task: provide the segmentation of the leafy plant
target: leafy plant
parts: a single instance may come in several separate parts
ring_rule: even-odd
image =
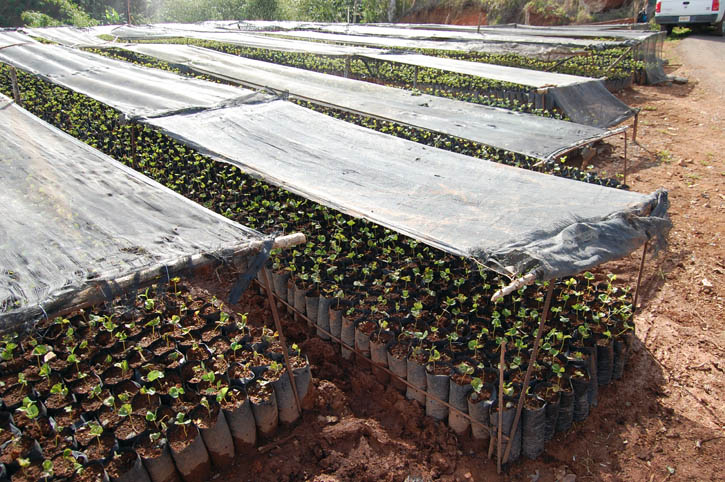
[[[185,414],[182,412],[178,412],[175,419],[174,424],[183,428],[186,437],[187,433],[187,427],[191,422],[191,420],[185,418]]]

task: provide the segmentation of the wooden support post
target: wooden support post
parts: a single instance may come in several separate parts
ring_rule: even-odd
[[[130,0],[126,0],[126,6],[127,24],[130,25],[131,25],[131,17]]]
[[[634,119],[633,132],[633,142],[636,142],[637,140],[638,126],[639,112],[636,112],[635,115]]]
[[[351,60],[349,56],[346,56],[345,60],[344,75],[345,79],[350,77],[351,67]]]
[[[271,285],[267,271],[263,266],[261,272],[264,280],[265,288],[275,324],[279,337],[280,344],[282,345],[285,363],[287,372],[294,395],[295,400],[297,407],[298,413],[302,414],[302,407],[297,390],[296,384],[290,362],[289,357],[289,351],[287,346],[275,300],[272,291]]]
[[[414,68],[414,74],[413,85],[414,89],[417,89],[418,85],[418,77],[419,69],[418,65],[415,65]]]
[[[15,103],[22,107],[22,100],[20,94],[18,82],[17,77],[17,71],[14,66],[9,66],[9,73],[10,77],[13,96]]]
[[[626,129],[624,132],[624,158],[623,179],[623,184],[626,185],[627,183],[627,176],[628,160],[627,156],[628,146],[628,139]]]
[[[543,333],[543,329],[548,317],[554,285],[554,280],[550,280],[544,306],[533,347],[531,356],[528,363],[528,367],[525,375],[523,387],[518,402],[515,416],[509,435],[509,441],[507,444],[506,449],[503,455],[503,463],[507,462],[511,449],[512,442],[520,420],[526,394],[530,380],[537,357],[541,338]]]
[[[506,341],[500,345],[499,383],[499,390],[497,396],[498,417],[497,418],[498,422],[497,429],[497,473],[501,474],[502,458],[502,453],[503,405],[504,375]],[[509,441],[510,443],[511,438],[510,436]]]
[[[639,296],[639,292],[643,270],[645,262],[647,249],[648,247],[649,241],[644,243],[640,265],[634,295],[632,307],[632,315],[636,312]]]

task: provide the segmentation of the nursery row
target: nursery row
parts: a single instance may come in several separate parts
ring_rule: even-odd
[[[29,334],[5,336],[0,345],[0,424],[0,478],[34,481],[55,479],[94,480],[105,471],[112,479],[163,482],[172,480],[207,481],[211,466],[223,467],[256,444],[257,436],[270,437],[281,423],[293,423],[299,416],[291,383],[283,364],[283,348],[274,329],[247,324],[247,315],[231,313],[216,298],[191,290],[176,277],[165,290],[154,293],[151,287],[133,299],[122,300],[113,307],[81,311],[73,315],[40,322]],[[311,381],[309,365],[294,345],[289,353],[299,397],[303,400]]]
[[[510,434],[519,396],[525,392],[523,418],[512,438],[510,461],[517,459],[521,453],[530,458],[537,458],[556,431],[567,431],[574,421],[586,420],[591,406],[597,404],[598,387],[622,377],[628,356],[632,329],[629,305],[617,297],[619,290],[610,282],[594,283],[594,276],[587,272],[582,280],[569,279],[564,282],[557,294],[528,387],[524,390],[525,373],[530,363],[531,349],[548,283],[537,284],[534,289],[523,289],[492,307],[474,304],[472,310],[467,309],[466,296],[460,291],[440,299],[434,293],[446,290],[446,283],[409,272],[412,285],[398,293],[388,291],[389,282],[353,290],[354,297],[341,294],[323,295],[289,269],[279,269],[274,262],[270,270],[275,294],[297,312],[305,315],[321,339],[341,342],[341,353],[344,358],[352,357],[351,349],[408,382],[407,386],[393,379],[394,385],[425,407],[427,415],[447,423],[459,436],[471,431],[474,438],[486,441],[496,428],[501,403],[505,435]],[[501,367],[504,371],[503,393],[498,393]],[[505,366],[499,365],[502,344],[505,348]],[[376,374],[384,384],[389,380],[386,373],[380,371]],[[456,411],[439,402],[449,403]]]
[[[519,68],[597,78],[604,78],[608,80],[629,79],[644,69],[644,62],[637,60],[631,48],[625,47],[611,47],[607,48],[589,47],[580,54],[574,54],[564,59],[545,60],[540,58],[513,53],[493,53],[470,51],[460,51],[429,49],[404,49],[426,55]],[[326,40],[306,39],[306,41],[325,43],[334,43]],[[282,33],[277,37],[299,40],[295,37],[289,37]],[[355,45],[347,43],[343,45]],[[356,45],[362,47],[367,45]]]
[[[351,325],[361,333],[396,345],[400,359],[406,360],[406,377],[409,357],[445,370],[460,366],[460,359],[468,360],[473,371],[467,375],[490,384],[497,365],[495,355],[500,346],[507,346],[507,381],[511,395],[521,388],[536,323],[543,301],[543,284],[524,288],[500,304],[491,304],[490,297],[506,281],[465,259],[452,256],[364,220],[352,218],[247,176],[234,166],[214,162],[159,133],[143,126],[122,125],[116,112],[81,95],[21,76],[27,108],[51,123],[190,198],[230,218],[266,233],[298,231],[308,234],[308,244],[291,251],[274,253],[269,265],[279,285],[279,276],[289,276],[295,301],[310,298],[309,312],[325,313],[325,302],[345,315],[347,344]],[[567,389],[579,358],[586,360],[586,349],[603,346],[603,357],[623,350],[623,342],[632,328],[629,295],[610,278],[586,276],[557,283],[545,349],[547,354],[537,366],[536,381],[541,385]],[[131,158],[131,129],[136,129],[136,158]],[[580,370],[583,378],[593,379],[593,355],[589,355],[590,371]],[[609,363],[598,363],[610,373],[615,359],[612,354]]]
[[[624,185],[616,179],[606,177],[606,172],[596,173],[590,167],[585,170],[565,164],[567,159],[553,165],[547,164],[539,164],[539,159],[487,146],[471,141],[457,138],[449,135],[406,126],[389,121],[384,121],[304,101],[294,101],[300,105],[336,118],[378,131],[437,148],[443,149],[481,159],[489,160],[521,168],[538,171],[585,182],[617,188]],[[136,64],[181,73],[185,73],[162,61],[120,49],[88,49],[92,52],[119,60],[131,61]],[[208,76],[186,73],[205,80],[211,80]]]
[[[349,62],[349,77],[355,79],[418,91],[429,94],[524,112],[559,117],[559,114],[548,113],[534,104],[535,89],[520,85],[436,69],[418,67],[417,82],[414,80],[416,68],[410,65],[374,61],[369,59],[355,58]],[[346,59],[336,58],[304,53],[274,51],[266,49],[252,48],[217,42],[183,38],[175,39],[155,40],[148,43],[180,43],[200,46],[226,53],[327,74],[343,76],[346,70]]]
[[[320,286],[321,291],[336,292],[335,285],[353,284],[357,287],[384,283],[390,278],[390,290],[399,293],[401,289],[408,290],[414,278],[400,274],[403,269],[413,269],[417,276],[438,278],[443,288],[464,294],[469,305],[493,293],[503,281],[462,258],[448,255],[369,222],[349,217],[249,177],[233,166],[214,162],[161,134],[143,126],[121,125],[117,113],[81,95],[37,81],[33,82],[31,77],[22,76],[27,106],[41,117],[106,153],[130,164],[140,171],[194,200],[244,224],[263,231],[301,231],[309,235],[306,247],[287,252],[277,262]],[[136,160],[130,159],[131,149],[130,131],[135,128],[137,132]],[[437,296],[442,297],[444,292],[438,291]],[[384,281],[378,274],[386,276]]]
[[[419,50],[423,54],[506,66],[596,78],[605,78],[609,81],[630,80],[634,77],[638,77],[645,68],[644,62],[636,60],[632,49],[625,47],[615,47],[604,49],[587,48],[585,53],[581,55],[574,55],[564,60],[546,60],[515,54],[492,54],[480,52],[455,52],[435,50]]]

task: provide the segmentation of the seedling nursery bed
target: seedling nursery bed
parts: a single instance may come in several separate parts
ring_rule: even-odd
[[[284,366],[283,346],[260,297],[247,294],[236,307],[246,310],[242,313],[231,311],[219,298],[175,277],[164,290],[155,285],[134,296],[40,322],[29,333],[6,335],[2,338],[0,393],[2,399],[0,473],[4,480],[102,480],[208,481],[212,466],[218,470],[230,464],[236,455],[252,454],[256,445],[274,435],[280,423],[292,423],[300,416]],[[312,381],[308,362],[296,345],[291,346],[289,356],[300,400],[304,399]]]
[[[405,391],[407,398],[425,406],[426,415],[449,425],[456,434],[471,434],[491,456],[495,449],[501,463],[539,455],[556,432],[570,430],[574,421],[584,420],[597,402],[598,387],[622,376],[631,343],[633,306],[637,306],[630,289],[619,285],[613,275],[586,273],[575,278],[517,286],[504,297],[494,296],[509,281],[463,257],[450,255],[363,219],[352,218],[251,177],[233,166],[217,163],[147,127],[123,124],[115,111],[81,95],[26,79],[23,91],[29,109],[47,121],[208,208],[264,233],[301,231],[309,237],[306,245],[286,251],[274,250],[261,276],[263,287],[269,277],[279,304],[304,321],[320,338],[338,343],[343,359],[354,355],[374,363],[374,374]],[[5,437],[2,453],[5,472],[16,480],[60,475],[65,465],[69,476],[91,480],[104,470],[113,478],[140,473],[157,480],[148,458],[188,480],[205,480],[210,464],[222,465],[256,441],[233,434],[232,407],[247,405],[247,428],[256,435],[271,436],[279,420],[290,423],[298,417],[297,406],[282,406],[290,397],[275,331],[250,323],[249,317],[227,311],[221,303],[181,282],[160,291],[151,288],[116,310],[106,306],[43,321],[28,336],[4,338],[2,369]],[[309,365],[294,346],[289,352],[297,377],[309,379]],[[305,398],[305,382],[296,383],[299,398]],[[199,455],[182,457],[186,450]],[[72,467],[86,468],[74,475]]]

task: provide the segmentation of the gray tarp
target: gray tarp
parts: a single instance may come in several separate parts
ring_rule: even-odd
[[[145,27],[124,27],[114,30],[114,35],[127,40],[185,37],[225,42],[248,47],[325,55],[336,55],[332,52],[380,61],[387,61],[408,65],[442,70],[536,88],[543,88],[555,98],[566,99],[565,106],[578,106],[574,111],[562,111],[574,122],[602,128],[611,127],[633,116],[635,112],[615,97],[607,90],[602,81],[589,78],[474,62],[415,54],[401,54],[387,53],[361,47],[329,45],[317,42],[309,42],[240,33],[210,33],[164,29],[152,26]],[[587,84],[586,95],[582,95],[583,89],[570,87]],[[561,89],[557,96],[553,96],[554,89]]]
[[[597,80],[585,77],[504,66],[479,62],[475,62],[441,57],[436,57],[419,54],[402,54],[387,53],[366,55],[366,57],[389,62],[393,62],[453,72],[504,82],[522,85],[538,89],[569,86],[576,84],[592,82]]]
[[[217,159],[234,164],[303,196],[355,216],[363,217],[449,252],[475,258],[497,271],[516,275],[533,268],[543,280],[570,275],[626,255],[650,237],[665,233],[668,228],[666,192],[662,191],[649,196],[588,184],[471,158],[435,149],[345,123],[289,103],[261,100],[223,109],[152,119],[148,122],[185,143]]]
[[[29,42],[36,42],[22,33],[11,30],[4,30],[0,29],[0,49],[15,45],[21,44]]]
[[[592,39],[601,45],[617,40],[621,43],[632,40],[636,41],[645,39],[658,32],[617,28],[610,25],[533,26],[520,24],[486,25],[479,26],[467,25],[384,23],[356,24],[334,23],[315,23],[298,26],[294,22],[290,22],[288,26],[281,26],[280,29],[299,29],[361,34],[365,35],[392,36],[407,38],[418,38],[475,39],[474,35],[483,38],[492,35],[512,39],[523,37],[540,37],[542,41],[549,43],[558,41],[564,44],[573,40]]]
[[[669,227],[666,191],[647,196],[528,171],[432,148],[356,126],[267,95],[257,94],[233,106],[141,120],[221,161],[228,162],[298,194],[351,215],[363,217],[451,253],[474,257],[489,267],[513,276],[533,269],[541,280],[566,276],[629,253],[647,239],[664,235]],[[75,85],[72,76],[63,79],[70,88],[88,95],[103,94],[102,88],[89,91],[83,79]],[[128,100],[111,106],[136,112],[141,106],[128,104],[145,100],[131,95]],[[159,87],[173,92],[175,84],[158,81]],[[21,55],[25,47],[13,47],[6,50]],[[107,82],[116,82],[115,76],[108,76]],[[158,72],[160,80],[166,78],[165,72]]]
[[[41,305],[48,310],[59,297],[143,270],[175,263],[190,256],[209,253],[219,256],[224,249],[244,247],[262,239],[261,234],[209,211],[38,119],[0,95],[0,249],[0,328],[42,313]]]
[[[270,32],[266,35],[298,38],[304,40],[320,40],[335,43],[399,50],[423,49],[459,52],[476,52],[492,54],[514,54],[539,58],[556,58],[572,56],[576,52],[585,52],[584,48],[592,43],[588,41],[581,41],[582,45],[572,46],[550,45],[539,43],[519,43],[489,39],[477,41],[442,41],[403,39],[398,38],[337,34],[306,30],[295,31]]]
[[[113,106],[132,117],[161,115],[170,112],[185,109],[212,107],[252,92],[225,85],[210,83],[165,72],[136,66],[130,63],[120,62],[90,53],[60,46],[33,43],[0,50],[0,61],[5,62],[57,84],[82,92],[105,103]]]
[[[527,32],[519,34],[515,29],[498,29],[482,30],[480,34],[475,32],[475,26],[473,31],[455,31],[411,29],[394,26],[380,26],[361,24],[330,24],[325,26],[311,28],[314,30],[331,33],[353,35],[364,35],[380,37],[402,38],[413,40],[433,40],[467,42],[487,41],[522,43],[537,43],[553,45],[574,46],[579,47],[593,45],[593,43],[574,38],[568,38],[564,35],[547,37],[542,35],[535,39]],[[602,44],[608,43],[601,40],[595,43]]]
[[[623,40],[629,40],[640,41],[658,35],[659,32],[636,30],[628,30],[571,26],[551,27],[523,25],[517,24],[510,27],[482,27],[480,32],[487,33],[498,33],[502,35],[518,35],[534,37],[553,38],[562,38],[593,39],[611,38]],[[469,27],[470,30],[475,30],[476,27]]]
[[[277,92],[286,92],[293,96],[349,111],[443,133],[502,149],[542,159],[549,159],[566,150],[608,136],[608,131],[573,123],[427,95],[416,95],[404,90],[250,59],[192,46],[164,44],[132,44],[119,47],[191,69],[206,74],[252,87],[272,89]]]
[[[248,47],[295,52],[301,52],[319,55],[355,55],[361,57],[383,60],[388,60],[409,65],[447,70],[468,75],[533,87],[555,87],[594,80],[590,78],[475,62],[427,56],[418,54],[394,54],[361,47],[346,46],[279,38],[269,36],[240,33],[216,33],[209,35],[205,33],[134,26],[115,29],[112,34],[124,40],[185,37],[220,41]]]
[[[245,30],[307,30],[309,35],[282,32],[288,35],[296,35],[302,38],[314,38],[313,34],[321,32],[350,35],[360,38],[376,39],[368,42],[356,42],[361,45],[387,42],[389,44],[396,42],[420,43],[427,42],[466,44],[476,45],[482,42],[487,45],[505,45],[511,48],[510,52],[526,55],[524,48],[529,49],[536,46],[545,46],[571,49],[584,46],[601,49],[619,46],[629,46],[633,48],[634,58],[644,62],[648,83],[653,84],[664,81],[667,77],[664,71],[662,51],[665,33],[645,30],[629,30],[606,25],[598,26],[564,26],[544,27],[514,24],[482,27],[427,24],[302,24],[296,22],[277,22],[265,27],[265,22],[241,22],[239,28]],[[335,41],[330,36],[327,41]],[[344,39],[339,42],[347,43]]]
[[[496,80],[516,83],[538,89],[544,89],[554,98],[554,105],[568,116],[575,123],[602,128],[614,126],[635,115],[635,111],[611,94],[601,80],[591,79],[569,75],[521,69],[489,64],[415,54],[380,54],[367,56],[382,61],[410,64]],[[526,72],[523,77],[521,71]]]
[[[176,29],[160,25],[132,26],[121,26],[112,31],[112,35],[124,40],[154,40],[166,38],[192,38],[196,39],[229,43],[251,48],[267,49],[286,52],[307,53],[335,57],[342,57],[356,55],[363,55],[367,53],[379,53],[380,51],[363,47],[333,45],[317,42],[309,42],[275,38],[264,35],[257,35],[239,32],[216,32]]]
[[[30,35],[38,37],[67,46],[85,46],[100,45],[107,42],[101,39],[97,36],[105,34],[111,34],[112,30],[118,26],[108,26],[101,26],[85,28],[69,27],[28,28],[22,30]]]
[[[356,31],[362,30],[368,35],[383,34],[391,29],[418,31],[428,31],[435,30],[454,31],[459,34],[488,36],[495,35],[528,44],[543,42],[568,44],[572,42],[591,42],[593,47],[600,49],[616,46],[601,39],[607,38],[616,40],[619,46],[632,46],[634,58],[644,62],[647,83],[654,84],[665,81],[668,77],[664,71],[663,46],[666,35],[665,31],[652,31],[645,29],[634,30],[608,25],[578,25],[545,27],[513,24],[498,26],[481,26],[479,34],[476,27],[468,26],[400,24],[370,24],[356,27]],[[339,24],[329,24],[322,29],[346,30]],[[405,37],[417,36],[409,33]]]

